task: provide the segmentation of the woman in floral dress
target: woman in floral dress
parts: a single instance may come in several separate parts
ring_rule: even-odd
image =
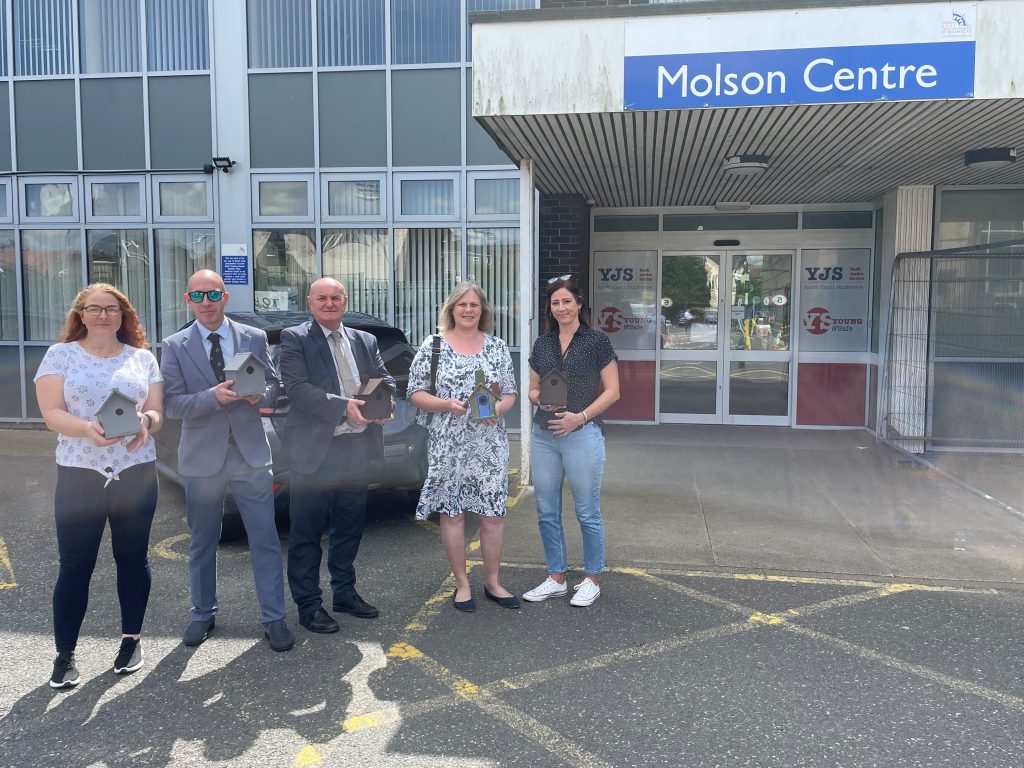
[[[409,402],[430,415],[429,469],[417,509],[417,519],[425,519],[434,512],[439,512],[443,545],[455,579],[454,607],[462,611],[476,610],[466,569],[465,538],[465,512],[475,512],[479,517],[481,549],[485,571],[484,596],[504,607],[519,608],[519,600],[499,583],[499,567],[502,550],[509,452],[503,416],[516,405],[516,387],[511,358],[505,342],[489,334],[493,327],[493,310],[482,288],[472,283],[462,283],[455,287],[442,306],[438,323],[441,339],[434,392],[430,392],[432,336],[423,342],[413,362],[408,383]],[[472,421],[465,406],[476,385],[476,370],[483,370],[486,383],[500,393],[495,418]]]

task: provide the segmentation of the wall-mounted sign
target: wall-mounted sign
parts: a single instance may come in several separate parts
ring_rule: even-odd
[[[630,19],[625,22],[624,109],[633,110],[860,102],[972,98],[974,93],[975,29],[976,7],[972,4],[905,5],[775,11]]]
[[[246,244],[222,244],[221,251],[221,272],[225,285],[247,285],[249,281],[248,276],[248,248]]]
[[[657,251],[637,252],[598,252],[594,254],[594,303],[591,314],[592,326],[608,334],[614,348],[620,350],[654,350],[657,346],[660,311],[660,299],[656,295]]]
[[[800,287],[800,351],[867,352],[869,320],[869,289],[868,272],[870,249],[821,249],[803,251]]]

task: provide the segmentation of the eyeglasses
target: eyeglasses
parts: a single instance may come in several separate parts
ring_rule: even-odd
[[[572,274],[566,274],[564,275],[550,278],[547,282],[549,285],[554,283],[558,281],[566,281],[572,278]]]
[[[201,303],[206,296],[211,302],[217,302],[221,301],[224,295],[225,291],[221,290],[210,290],[206,291],[197,290],[193,291],[190,291],[186,294],[192,303]]]
[[[97,317],[102,314],[111,317],[115,317],[121,314],[122,310],[119,306],[109,306],[103,307],[96,305],[90,305],[83,307],[81,311],[92,317]]]

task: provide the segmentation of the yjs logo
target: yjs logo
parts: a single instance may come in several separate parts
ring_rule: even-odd
[[[861,326],[865,321],[861,318],[837,318],[832,316],[827,308],[821,307],[814,307],[806,312],[801,324],[809,334],[820,335],[830,332],[846,332],[853,331],[856,326]]]
[[[622,313],[617,307],[610,306],[602,309],[600,314],[599,323],[600,329],[606,333],[615,333],[622,329],[624,323],[624,319]]]
[[[602,281],[625,282],[634,280],[634,272],[633,268],[625,267],[614,267],[612,268],[599,268],[598,271],[600,273]]]
[[[843,267],[839,266],[835,267],[805,267],[808,281],[841,281],[843,278]]]

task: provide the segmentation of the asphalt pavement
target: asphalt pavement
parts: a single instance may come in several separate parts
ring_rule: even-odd
[[[601,578],[602,596],[591,608],[571,608],[563,598],[508,611],[483,599],[478,546],[469,544],[478,612],[464,615],[450,607],[452,587],[434,522],[416,523],[403,498],[377,496],[357,565],[360,593],[382,609],[377,621],[340,616],[342,632],[324,637],[308,633],[289,615],[298,643],[293,651],[275,655],[261,638],[245,543],[221,547],[220,608],[215,635],[195,650],[178,642],[188,618],[186,531],[181,491],[164,482],[152,537],[154,584],[143,639],[147,664],[133,676],[112,675],[119,625],[109,545],[101,553],[78,654],[83,683],[71,692],[54,692],[46,685],[54,653],[49,600],[57,565],[52,528],[53,436],[37,430],[0,430],[0,761],[1,766],[814,766],[1014,766],[1024,756],[1024,521],[1013,512],[1024,506],[1012,461],[977,462],[953,476],[950,464],[914,462],[876,443],[867,433],[735,428],[609,427],[608,468],[602,504],[607,522],[609,571]],[[531,495],[512,475],[502,582],[520,594],[545,576]],[[579,565],[578,534],[566,503],[571,564]],[[999,496],[983,498],[986,475]]]

